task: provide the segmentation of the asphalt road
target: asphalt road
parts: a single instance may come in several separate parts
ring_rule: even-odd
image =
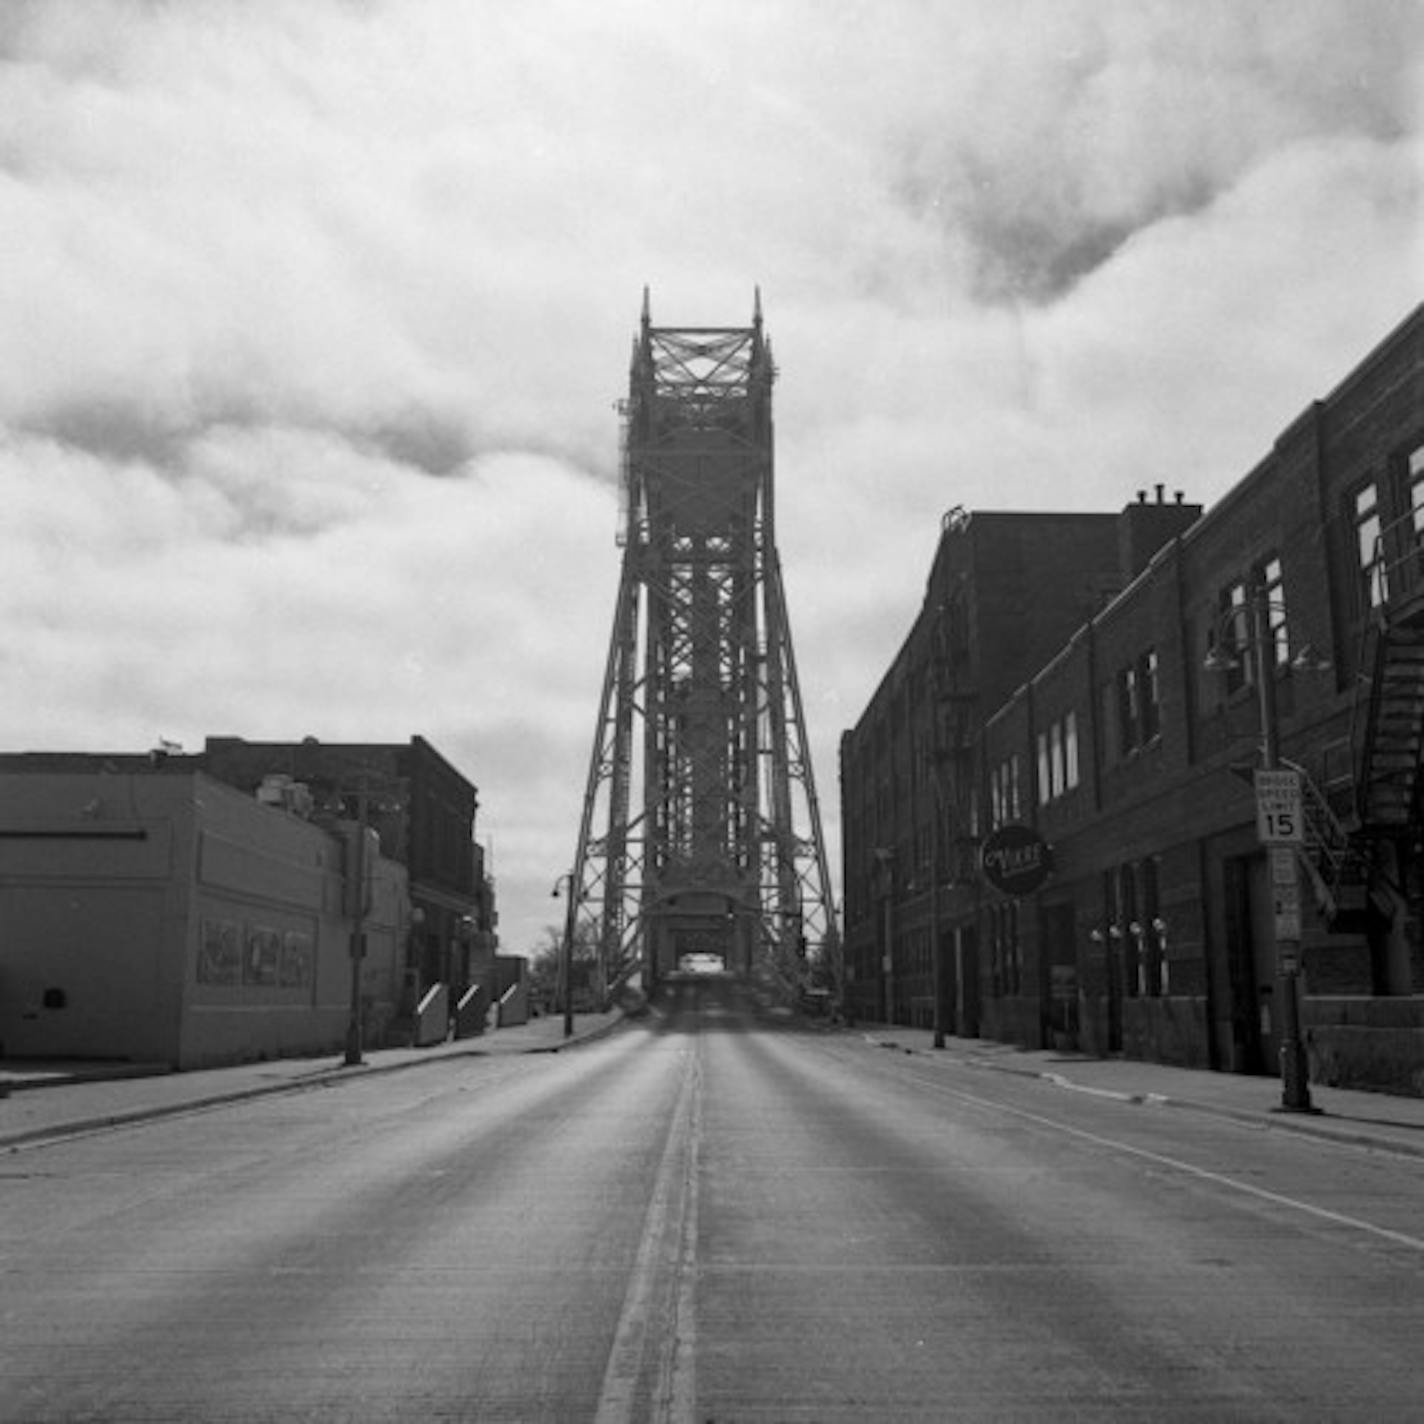
[[[1424,1162],[1200,1115],[1162,1110],[877,1049],[854,1034],[809,1031],[763,1016],[721,986],[701,985],[612,1037],[553,1056],[460,1059],[12,1151],[0,1163],[0,1419],[28,1421],[484,1420],[877,1421],[968,1419],[1404,1420],[1424,1416]]]

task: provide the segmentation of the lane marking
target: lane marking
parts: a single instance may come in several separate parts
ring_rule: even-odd
[[[609,1357],[595,1415],[595,1424],[629,1424],[635,1414],[638,1386],[652,1330],[663,1330],[652,1390],[652,1418],[662,1424],[693,1424],[695,1383],[692,1371],[695,1330],[692,1312],[692,1267],[695,1263],[696,1222],[692,1214],[696,1201],[696,1132],[700,1131],[700,1055],[695,1049],[687,1055],[678,1096],[644,1220],[643,1230]]]
[[[700,1162],[703,1104],[701,1061],[701,1035],[695,1040],[693,1071],[694,1083],[688,1127],[688,1143],[683,1172],[684,1200],[674,1316],[661,1366],[655,1401],[654,1418],[667,1424],[693,1424],[696,1403],[695,1372],[697,1334],[695,1304],[700,1198]]]
[[[1272,1191],[1175,1158],[1082,1129],[1071,1127],[1047,1117],[973,1094],[912,1072],[908,1076],[919,1084],[993,1112],[1008,1114],[1067,1135],[1175,1170],[1278,1206],[1286,1207],[1303,1214],[1356,1230],[1424,1253],[1423,1239]]]

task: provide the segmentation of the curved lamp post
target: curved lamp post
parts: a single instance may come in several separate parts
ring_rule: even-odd
[[[344,1057],[345,1066],[357,1066],[363,1062],[363,1036],[362,971],[365,954],[365,901],[367,893],[366,866],[368,828],[368,788],[364,776],[358,788],[358,833],[351,872],[352,890],[352,918],[348,1020]]]
[[[344,1066],[360,1066],[363,1062],[364,1034],[362,984],[363,963],[366,952],[366,901],[369,891],[366,859],[373,785],[389,793],[400,786],[400,778],[364,763],[358,758],[335,748],[326,748],[313,736],[302,742],[302,751],[313,763],[308,772],[308,780],[330,784],[333,794],[343,801],[354,793],[357,803],[357,840],[348,873],[348,892],[351,898],[349,957],[350,965],[348,1016],[343,1059]],[[323,776],[317,758],[328,765],[336,763],[336,775]],[[377,811],[386,811],[392,808],[378,804]],[[354,792],[346,788],[354,781]]]
[[[1227,627],[1231,625],[1231,641],[1253,660],[1261,738],[1261,771],[1268,775],[1257,777],[1258,820],[1267,852],[1273,898],[1278,909],[1272,920],[1277,975],[1281,991],[1281,1049],[1282,1112],[1313,1112],[1308,1083],[1308,1063],[1301,1032],[1299,982],[1299,889],[1296,856],[1303,829],[1298,825],[1277,825],[1261,813],[1266,784],[1279,769],[1279,718],[1276,697],[1274,657],[1277,630],[1287,627],[1284,605],[1272,599],[1260,576],[1253,578],[1246,604],[1230,607],[1216,625],[1216,643],[1202,664],[1206,671],[1219,672],[1240,667],[1240,660],[1221,646]],[[1290,663],[1297,671],[1323,671],[1330,667],[1329,661],[1315,655],[1307,643]],[[1246,618],[1244,642],[1237,636],[1242,615]],[[1272,625],[1273,612],[1279,620]]]
[[[551,892],[551,898],[559,898],[561,885],[565,888],[567,900],[561,948],[559,974],[563,1014],[563,1034],[566,1039],[573,1034],[573,945],[575,933],[576,899],[573,874],[569,872],[559,876]]]

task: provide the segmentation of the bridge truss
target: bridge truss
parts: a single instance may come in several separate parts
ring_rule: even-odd
[[[622,426],[621,576],[574,866],[570,876],[567,932],[597,951],[597,970],[603,995],[639,974],[648,989],[694,955],[717,957],[733,973],[772,980],[788,993],[823,985],[839,1000],[839,940],[774,531],[772,389],[775,373],[757,296],[750,328],[654,328],[645,291]]]

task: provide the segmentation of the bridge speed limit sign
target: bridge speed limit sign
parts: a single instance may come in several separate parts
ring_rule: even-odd
[[[1300,845],[1304,840],[1301,781],[1298,771],[1287,769],[1257,770],[1254,775],[1256,798],[1258,835],[1262,843]]]

